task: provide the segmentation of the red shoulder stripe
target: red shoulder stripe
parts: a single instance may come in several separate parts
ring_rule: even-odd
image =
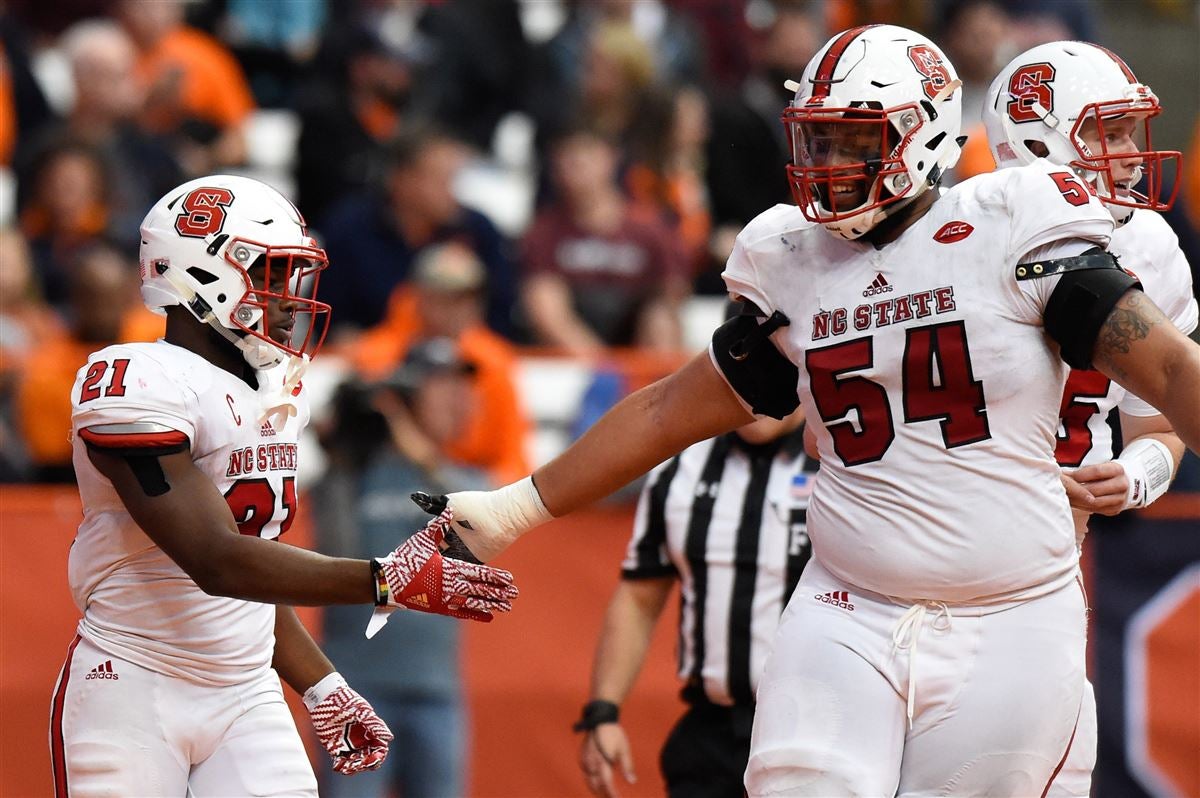
[[[145,450],[178,449],[189,444],[188,435],[175,430],[160,432],[132,433],[101,433],[85,427],[79,431],[80,437],[88,444],[97,448],[121,450]]]

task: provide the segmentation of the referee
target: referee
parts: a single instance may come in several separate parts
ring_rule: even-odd
[[[755,691],[781,614],[810,555],[805,515],[817,465],[804,455],[802,410],[781,421],[765,417],[726,435],[700,442],[655,469],[643,489],[619,584],[610,600],[594,660],[589,701],[574,729],[586,732],[579,762],[589,789],[597,796],[616,796],[612,769],[619,768],[628,782],[634,780],[629,741],[618,719],[620,705],[636,679],[656,623],[677,581],[682,593],[679,633],[679,675],[683,683],[682,698],[689,706],[666,739],[659,761],[670,797],[743,797],[743,774],[748,760]]]

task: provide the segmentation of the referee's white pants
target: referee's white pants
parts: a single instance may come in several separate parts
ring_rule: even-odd
[[[75,638],[59,678],[52,705],[50,737],[56,798],[106,796],[114,798],[269,796],[317,797],[316,779],[283,696],[277,672],[269,668],[238,685],[210,686],[158,674],[106,653],[83,638]]]
[[[1085,603],[1080,585],[1073,583],[1049,595],[1005,608],[927,604],[919,611],[834,579],[815,559],[809,563],[784,614],[759,688],[746,783],[749,796],[912,796],[976,795],[1024,797],[1042,795],[1069,750],[1081,709],[1085,680]]]

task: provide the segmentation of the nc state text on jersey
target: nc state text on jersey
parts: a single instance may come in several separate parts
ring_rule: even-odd
[[[860,332],[870,329],[930,316],[953,312],[956,308],[952,286],[944,286],[929,290],[921,291],[856,306],[852,310],[842,307],[819,311],[812,316],[812,340],[823,340],[831,335],[836,336],[846,333],[852,324],[853,329]]]
[[[273,443],[236,449],[230,453],[226,477],[238,477],[255,472],[282,471],[295,471],[297,463],[297,445],[293,443]]]

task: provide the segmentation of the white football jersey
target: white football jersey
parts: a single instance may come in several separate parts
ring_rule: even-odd
[[[1160,214],[1146,210],[1136,210],[1128,223],[1114,231],[1108,251],[1119,257],[1121,266],[1137,276],[1147,294],[1181,332],[1189,334],[1197,327],[1198,309],[1194,296],[1190,266],[1179,246],[1177,237]],[[1122,412],[1134,416],[1156,416],[1159,411],[1097,371],[1071,369],[1064,392],[1056,456],[1061,467],[1073,468],[1105,462],[1113,457],[1112,433],[1106,419],[1113,408],[1119,406]]]
[[[99,431],[128,438],[127,444],[187,439],[194,462],[225,497],[242,533],[274,540],[287,531],[297,512],[297,439],[308,418],[307,398],[300,388],[293,399],[297,412],[288,420],[263,420],[264,407],[282,395],[283,367],[262,374],[263,388],[259,393],[237,377],[184,348],[162,342],[115,345],[94,353],[80,371],[72,391],[74,464],[85,514],[69,556],[69,581],[76,604],[84,614],[78,631],[101,648],[152,671],[207,684],[239,684],[270,665],[273,654],[274,605],[208,595],[136,525],[110,482],[91,464],[83,438]]]
[[[740,234],[724,274],[730,293],[746,298],[768,314],[781,310],[791,321],[772,338],[799,370],[798,391],[810,425],[815,429],[822,463],[808,514],[813,556],[841,580],[894,598],[987,603],[1028,598],[1060,587],[1074,577],[1076,561],[1073,526],[1054,453],[1059,405],[1068,368],[1043,328],[1042,316],[1058,278],[1016,279],[1016,267],[1037,249],[1072,241],[1075,254],[1090,245],[1107,245],[1113,226],[1111,215],[1072,173],[1041,160],[1029,166],[982,175],[951,188],[897,240],[878,250],[866,242],[841,240],[805,220],[798,208],[781,204],[757,217]]]

